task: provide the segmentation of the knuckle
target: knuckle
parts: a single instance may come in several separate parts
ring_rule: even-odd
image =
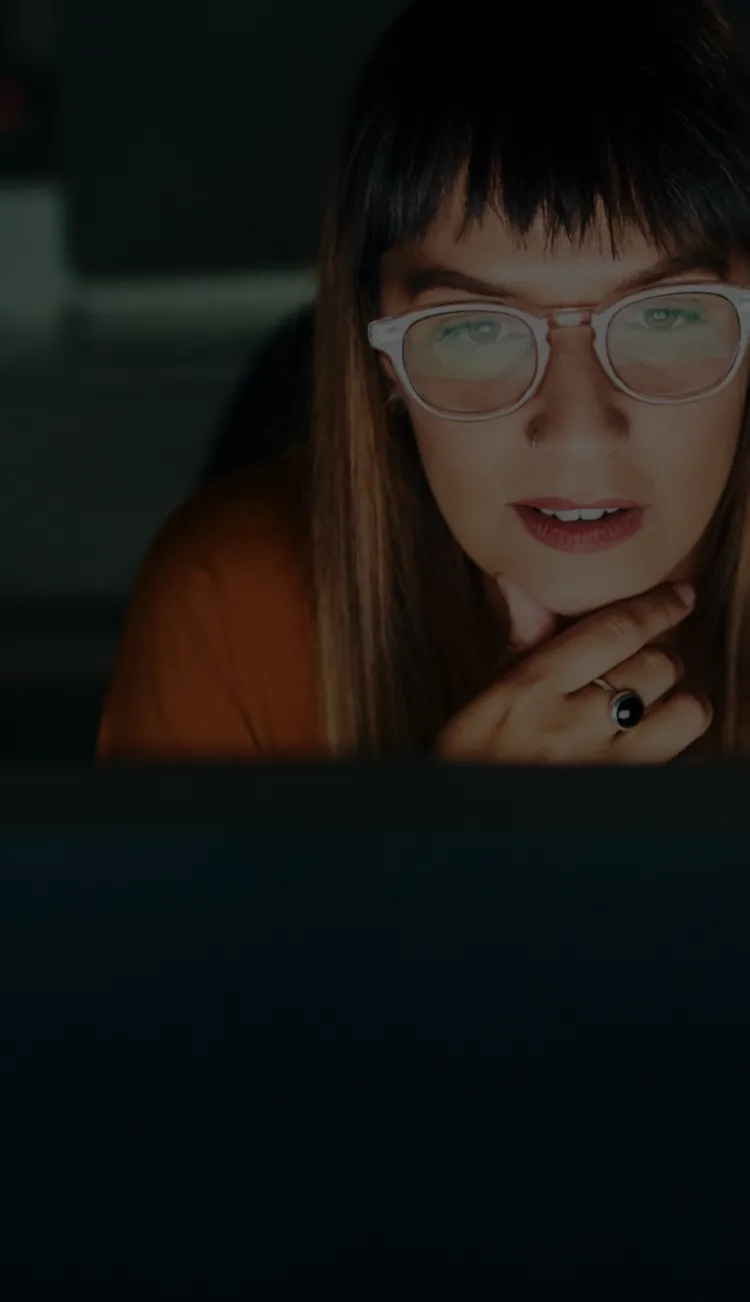
[[[673,625],[683,619],[688,613],[688,609],[672,591],[659,604],[654,613],[654,620],[661,628],[665,625]]]
[[[670,590],[666,592],[652,593],[641,599],[635,599],[633,610],[637,615],[639,625],[652,629],[661,630],[674,624],[678,620],[685,616],[688,612],[674,592]]]
[[[679,671],[679,665],[676,657],[658,648],[649,647],[643,651],[644,667],[649,676],[659,681],[672,679]]]
[[[676,679],[681,679],[685,673],[685,665],[682,656],[671,650],[666,653],[670,660],[674,674]]]
[[[606,631],[616,642],[631,643],[640,633],[640,627],[636,618],[631,614],[623,610],[614,610],[607,616]]]

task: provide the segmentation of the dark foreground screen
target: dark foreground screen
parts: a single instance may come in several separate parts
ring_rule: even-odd
[[[228,1296],[233,1288],[343,1281],[358,1297],[373,1283],[476,1285],[478,1276],[532,1292],[554,1281],[717,1280],[745,1255],[750,1006],[749,821],[745,771],[654,773],[462,771],[365,767],[193,773],[117,772],[1,781],[0,905],[2,1170],[13,1195],[3,1255],[15,1287],[70,1283],[96,1297],[126,1296],[157,1283],[162,1296]]]

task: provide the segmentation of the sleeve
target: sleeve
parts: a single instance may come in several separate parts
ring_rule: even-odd
[[[226,611],[217,582],[209,569],[158,547],[146,560],[132,594],[113,677],[104,705],[96,746],[96,760],[149,761],[193,760],[205,762],[249,759],[258,756],[261,750],[242,696],[233,658]]]

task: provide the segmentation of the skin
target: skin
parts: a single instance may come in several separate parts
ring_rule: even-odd
[[[513,414],[478,423],[450,422],[423,410],[402,388],[386,357],[380,357],[394,389],[408,409],[425,473],[442,515],[460,546],[488,576],[488,592],[495,577],[509,602],[521,643],[532,644],[572,619],[649,590],[667,579],[693,578],[696,551],[727,483],[738,439],[750,372],[748,358],[730,385],[716,395],[694,402],[655,407],[620,392],[603,372],[594,353],[588,327],[552,332],[548,371],[537,394]],[[538,313],[555,306],[606,306],[625,295],[624,281],[656,267],[663,258],[638,232],[622,238],[615,258],[602,226],[582,243],[560,238],[551,248],[539,223],[523,243],[493,213],[459,241],[460,208],[455,198],[420,245],[390,252],[382,261],[382,315],[394,315],[416,308],[486,299]],[[509,503],[538,496],[557,496],[585,502],[608,497],[631,499],[648,506],[645,525],[636,536],[614,548],[592,554],[569,554],[551,549],[529,535]],[[410,274],[427,263],[436,263],[512,291],[512,297],[476,293],[460,288],[432,287],[413,295],[408,284]],[[750,269],[736,263],[724,277],[709,269],[691,270],[658,281],[670,285],[722,280],[748,284]],[[535,430],[539,451],[531,449]]]

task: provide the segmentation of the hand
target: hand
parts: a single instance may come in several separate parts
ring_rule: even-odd
[[[684,693],[662,700],[681,679],[684,669],[676,654],[648,644],[681,622],[691,611],[695,596],[687,585],[665,584],[647,593],[597,611],[538,647],[539,641],[555,623],[541,613],[526,609],[526,633],[515,638],[516,645],[537,647],[495,684],[453,718],[438,738],[436,754],[444,759],[525,765],[538,764],[666,763],[695,742],[709,728],[713,714],[709,702]],[[632,731],[620,732],[610,718],[606,693],[593,680],[604,676],[613,687],[634,689],[648,707],[646,717]]]

